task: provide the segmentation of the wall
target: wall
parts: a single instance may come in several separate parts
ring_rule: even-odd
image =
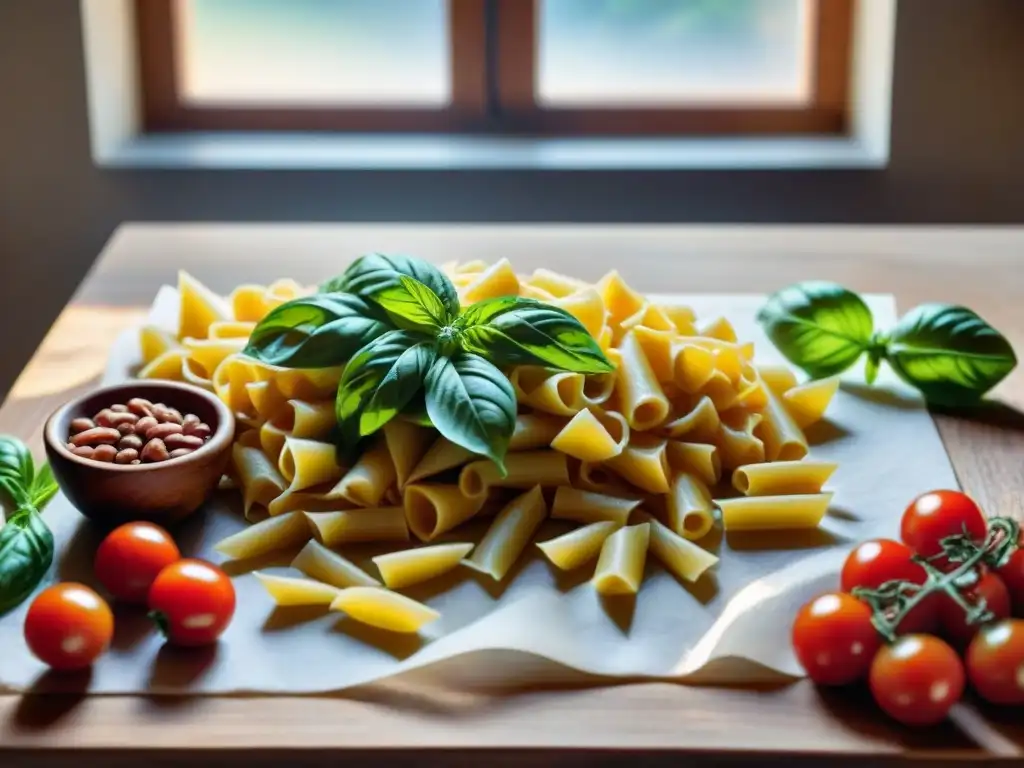
[[[899,0],[894,89],[892,161],[885,171],[689,172],[384,172],[102,171],[93,167],[89,153],[78,0],[0,0],[0,320],[7,331],[0,366],[0,388],[6,390],[117,224],[125,220],[611,221],[1008,223],[1024,221],[1024,0]]]

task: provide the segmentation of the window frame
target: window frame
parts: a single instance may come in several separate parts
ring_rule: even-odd
[[[810,104],[803,105],[737,106],[678,105],[672,106],[547,107],[536,101],[536,69],[538,0],[448,0],[451,52],[452,100],[448,106],[434,108],[315,106],[244,107],[188,104],[180,98],[175,0],[135,0],[144,129],[150,132],[223,131],[301,131],[371,133],[446,133],[560,136],[714,136],[845,135],[849,129],[848,111],[853,27],[856,0],[815,0]]]

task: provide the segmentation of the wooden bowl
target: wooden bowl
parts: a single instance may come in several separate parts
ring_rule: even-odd
[[[56,480],[67,497],[82,514],[105,527],[135,520],[143,520],[171,525],[196,511],[215,489],[227,465],[235,432],[235,422],[232,412],[213,394],[189,384],[166,381],[134,380],[98,389],[64,404],[49,417],[44,428],[45,449]],[[203,446],[184,456],[162,462],[127,465],[100,462],[74,455],[67,447],[70,422],[77,417],[91,417],[99,411],[115,403],[126,403],[135,396],[163,403],[184,413],[193,413],[210,426],[213,433]]]

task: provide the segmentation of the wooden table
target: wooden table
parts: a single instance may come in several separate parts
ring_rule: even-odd
[[[392,764],[510,765],[528,761],[543,765],[609,764],[644,757],[646,762],[678,765],[681,752],[706,762],[838,759],[889,763],[908,757],[975,761],[1024,755],[1023,713],[983,711],[968,702],[957,707],[952,725],[914,732],[898,728],[847,697],[822,695],[806,682],[779,689],[713,689],[654,683],[540,691],[502,696],[428,697],[407,686],[380,684],[356,690],[343,697],[195,698],[0,696],[0,765],[163,766],[187,760],[190,766],[222,764],[303,766],[356,759]],[[120,228],[21,376],[0,413],[0,430],[27,438],[38,452],[42,420],[58,403],[98,381],[114,336],[138,321],[158,286],[184,268],[225,293],[241,281],[265,282],[286,275],[308,283],[341,271],[353,257],[368,250],[401,251],[436,260],[508,257],[523,272],[542,266],[593,279],[614,266],[639,290],[667,292],[765,292],[800,279],[835,279],[857,290],[894,293],[902,310],[924,300],[955,301],[974,307],[1024,351],[1024,229],[795,228],[232,225],[129,225]],[[973,419],[938,416],[940,429],[962,485],[992,513],[1024,515],[1024,373],[1017,371],[996,393],[1002,404]]]

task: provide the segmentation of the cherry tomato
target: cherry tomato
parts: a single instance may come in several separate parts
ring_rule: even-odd
[[[95,572],[98,580],[114,598],[127,602],[145,603],[152,583],[163,568],[181,558],[180,552],[170,534],[161,527],[146,522],[132,522],[118,527],[107,536],[98,548],[95,560]]]
[[[1024,548],[1018,548],[1012,554],[1008,561],[996,571],[1006,586],[1010,594],[1014,616],[1024,617]]]
[[[214,643],[227,627],[233,617],[236,601],[235,591],[229,577],[218,567],[200,560],[183,559],[166,566],[156,578],[149,591],[148,603],[154,617],[170,643],[183,646],[200,646]]]
[[[869,684],[876,702],[889,715],[900,722],[911,725],[931,725],[943,720],[951,708],[961,697],[965,681],[964,667],[956,653],[948,644],[936,637],[924,634],[903,636],[890,646],[883,647],[876,655],[870,669]]]
[[[987,532],[986,518],[975,502],[968,496],[958,491],[940,490],[923,494],[913,501],[906,510],[901,520],[901,539],[921,556],[931,557],[942,552],[940,541],[949,536],[965,533],[965,529],[972,539],[980,543],[984,540]],[[941,558],[937,565],[942,568]]]
[[[1024,705],[1024,620],[1010,619],[985,626],[977,634],[968,649],[965,659],[968,678],[979,694],[989,702],[1005,705]]]
[[[994,573],[985,571],[973,586],[960,590],[961,595],[972,604],[977,604],[980,599],[984,599],[988,608],[995,616],[996,620],[1007,618],[1011,615],[1010,595],[1003,581]],[[967,625],[965,610],[947,594],[939,593],[939,618],[943,634],[956,648],[965,648],[979,630],[980,624]]]
[[[114,624],[113,615],[107,603],[95,591],[84,585],[70,582],[54,585],[41,592],[31,604],[25,617],[24,632],[27,645],[34,655],[55,670],[64,671],[82,669],[89,666],[108,648],[112,638]]]
[[[813,682],[824,685],[845,685],[865,678],[873,658],[882,643],[881,637],[871,623],[871,610],[867,605],[848,594],[838,592],[821,595],[803,606],[798,613],[793,626],[792,641],[797,658]]]
[[[887,581],[901,580],[923,585],[928,575],[921,565],[913,561],[914,551],[903,543],[888,539],[876,539],[863,542],[851,551],[844,564],[841,575],[842,591],[851,592],[857,587],[875,589]],[[933,631],[937,626],[937,602],[933,596],[929,596],[913,609],[900,624],[898,630],[901,634],[924,633]]]

